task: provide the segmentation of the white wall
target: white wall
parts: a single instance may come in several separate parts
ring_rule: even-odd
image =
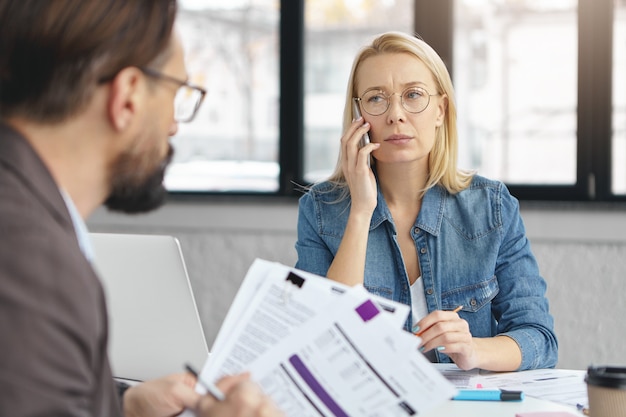
[[[533,249],[548,285],[548,293],[560,343],[559,367],[584,369],[591,364],[626,364],[626,305],[626,209],[535,208],[523,206],[522,213]],[[90,218],[89,229],[95,232],[166,234],[175,236],[180,240],[209,346],[213,341],[239,285],[252,261],[257,257],[293,266],[296,260],[294,245],[296,237],[297,203],[293,201],[274,201],[239,199],[232,201],[221,198],[214,202],[170,202],[158,211],[146,215],[132,216],[113,214],[101,209]]]

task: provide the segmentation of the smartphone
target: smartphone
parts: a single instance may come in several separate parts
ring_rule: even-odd
[[[356,100],[353,100],[353,109],[355,120],[361,117],[361,113],[359,107],[359,106]],[[359,143],[360,148],[370,143],[370,139],[368,133],[366,132],[362,137]]]
[[[356,100],[353,100],[353,109],[355,120],[362,116],[359,108],[359,106]],[[362,137],[360,141],[359,142],[359,148],[361,148],[366,145],[370,143],[369,133],[368,135],[367,131]],[[367,162],[368,167],[372,167],[370,161],[371,157],[372,156],[368,157]]]

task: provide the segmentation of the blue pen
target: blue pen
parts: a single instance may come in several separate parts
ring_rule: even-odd
[[[471,390],[465,390],[461,389],[455,397],[451,398],[454,400],[479,401],[522,401],[524,398],[524,393],[520,391],[494,390],[481,389]]]

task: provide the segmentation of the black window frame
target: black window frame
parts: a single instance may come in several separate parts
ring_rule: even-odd
[[[613,195],[611,191],[612,93],[612,48],[614,8],[613,0],[578,0],[578,97],[585,97],[585,101],[579,99],[577,107],[577,166],[576,183],[570,186],[556,185],[529,185],[507,184],[512,194],[521,200],[558,201],[626,201],[626,196]],[[427,0],[415,0],[415,30],[437,50],[448,66],[452,69],[453,57],[453,16],[454,0],[439,0],[435,2]]]
[[[609,202],[626,202],[626,196],[612,194],[611,188],[612,96],[612,52],[614,8],[613,0],[578,0],[578,97],[586,97],[577,104],[577,164],[576,183],[572,185],[529,185],[507,184],[512,194],[522,201]],[[170,192],[181,197],[185,195],[296,197],[302,195],[298,185],[304,185],[304,96],[305,0],[282,0],[280,4],[280,65],[279,154],[279,188],[277,192]],[[437,50],[450,70],[453,68],[453,32],[454,0],[415,0],[414,30]]]

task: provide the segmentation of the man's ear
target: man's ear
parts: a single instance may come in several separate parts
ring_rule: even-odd
[[[123,131],[130,126],[132,121],[140,107],[140,99],[143,75],[139,69],[134,67],[128,67],[121,70],[110,83],[110,93],[107,108],[108,114],[113,128],[119,131]]]

